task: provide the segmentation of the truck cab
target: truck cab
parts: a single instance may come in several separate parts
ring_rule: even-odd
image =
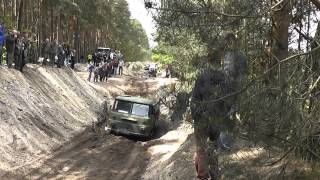
[[[136,96],[118,96],[115,100],[113,105],[109,113],[109,118],[107,122],[107,126],[106,128],[111,130],[112,132],[116,132],[121,134],[142,136],[145,137],[149,137],[149,138],[153,136],[156,129],[156,125],[159,119],[160,109],[159,102],[151,99],[147,99]]]

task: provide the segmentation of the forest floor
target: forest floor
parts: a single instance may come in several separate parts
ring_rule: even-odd
[[[106,99],[109,105],[113,103],[114,96],[126,94],[153,97],[163,88],[178,83],[176,79],[156,78],[145,78],[142,73],[143,63],[131,64],[125,71],[125,75],[112,77],[106,82],[95,83],[86,81],[88,75],[84,65],[78,65],[75,72],[66,69],[44,68],[34,65],[28,65],[23,74],[0,66],[0,134],[1,138],[0,151],[0,179],[96,179],[119,180],[174,180],[195,179],[195,171],[193,163],[193,155],[195,150],[192,125],[180,119],[170,120],[170,110],[164,106],[161,107],[161,118],[158,130],[154,138],[148,141],[135,137],[122,136],[110,134],[98,134],[93,131],[92,124],[96,122],[98,109],[101,102]],[[246,142],[240,142],[238,147],[229,152],[222,152],[221,159],[222,179],[278,179],[280,171],[278,165],[264,166],[258,162],[273,161],[277,158],[270,158],[265,149],[249,146],[243,147]],[[307,173],[311,167],[302,165],[297,162],[296,166],[301,168],[290,167],[291,171],[304,169]],[[299,175],[283,176],[287,179],[308,179],[303,174],[294,173]],[[314,179],[319,174],[314,174],[310,179]]]

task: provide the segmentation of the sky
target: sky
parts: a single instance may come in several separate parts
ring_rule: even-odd
[[[147,34],[149,41],[150,48],[156,46],[156,42],[154,42],[154,38],[152,36],[156,31],[155,27],[155,23],[153,22],[151,14],[148,14],[148,12],[145,8],[144,4],[144,0],[127,0],[127,1],[129,5],[129,9],[131,13],[131,17],[132,19],[136,19],[141,23]]]

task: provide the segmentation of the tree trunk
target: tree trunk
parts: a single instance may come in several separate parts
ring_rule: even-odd
[[[76,17],[75,27],[75,31],[74,38],[75,36],[74,43],[74,47],[76,51],[75,57],[77,60],[78,62],[79,60],[79,52],[80,54],[79,49],[80,51],[79,44],[80,46],[79,39],[80,28],[79,25],[79,19],[80,18]]]
[[[20,31],[20,33],[23,29],[23,17],[24,17],[23,13],[25,13],[23,11],[24,7],[23,9],[24,2],[23,4],[24,0],[20,0],[19,10],[18,21],[18,31]]]
[[[288,49],[289,31],[288,31],[290,24],[292,16],[291,15],[292,6],[290,2],[290,0],[284,0],[283,2],[272,8],[271,14],[272,20],[272,33],[271,42],[272,40],[271,47],[271,56],[272,54],[271,61],[272,59],[271,65],[273,65],[280,61],[284,59],[288,56]],[[279,69],[278,78],[280,87],[283,88],[285,85],[287,77],[287,69],[285,65],[286,64],[280,64]],[[273,0],[274,4],[278,2]]]
[[[50,33],[51,33],[50,37],[51,36],[52,43],[55,39],[54,34],[54,21],[53,12],[54,14],[53,10],[54,12],[53,7],[51,4],[50,12],[50,16],[51,22],[50,20],[51,24],[51,28],[49,29],[51,29]]]

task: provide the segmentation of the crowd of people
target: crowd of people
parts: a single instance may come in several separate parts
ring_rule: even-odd
[[[42,43],[40,44],[40,48],[38,48],[39,43],[38,42],[36,34],[21,32],[14,30],[10,31],[7,33],[4,25],[0,22],[0,64],[6,64],[10,68],[14,68],[22,72],[24,65],[28,63],[35,64],[40,64],[45,66],[49,66],[56,67],[60,68],[64,66],[69,67],[73,69],[76,61],[75,50],[71,49],[67,43],[59,43],[58,40],[52,40],[52,41],[48,38]]]
[[[108,77],[110,77],[116,75],[123,75],[124,59],[124,57],[119,50],[118,54],[117,52],[113,50],[111,48],[109,52],[103,53],[96,52],[88,55],[88,66],[87,68],[89,73],[88,80],[89,81],[93,80],[92,79],[92,74],[94,74],[93,79],[94,82],[102,82],[107,81]]]

